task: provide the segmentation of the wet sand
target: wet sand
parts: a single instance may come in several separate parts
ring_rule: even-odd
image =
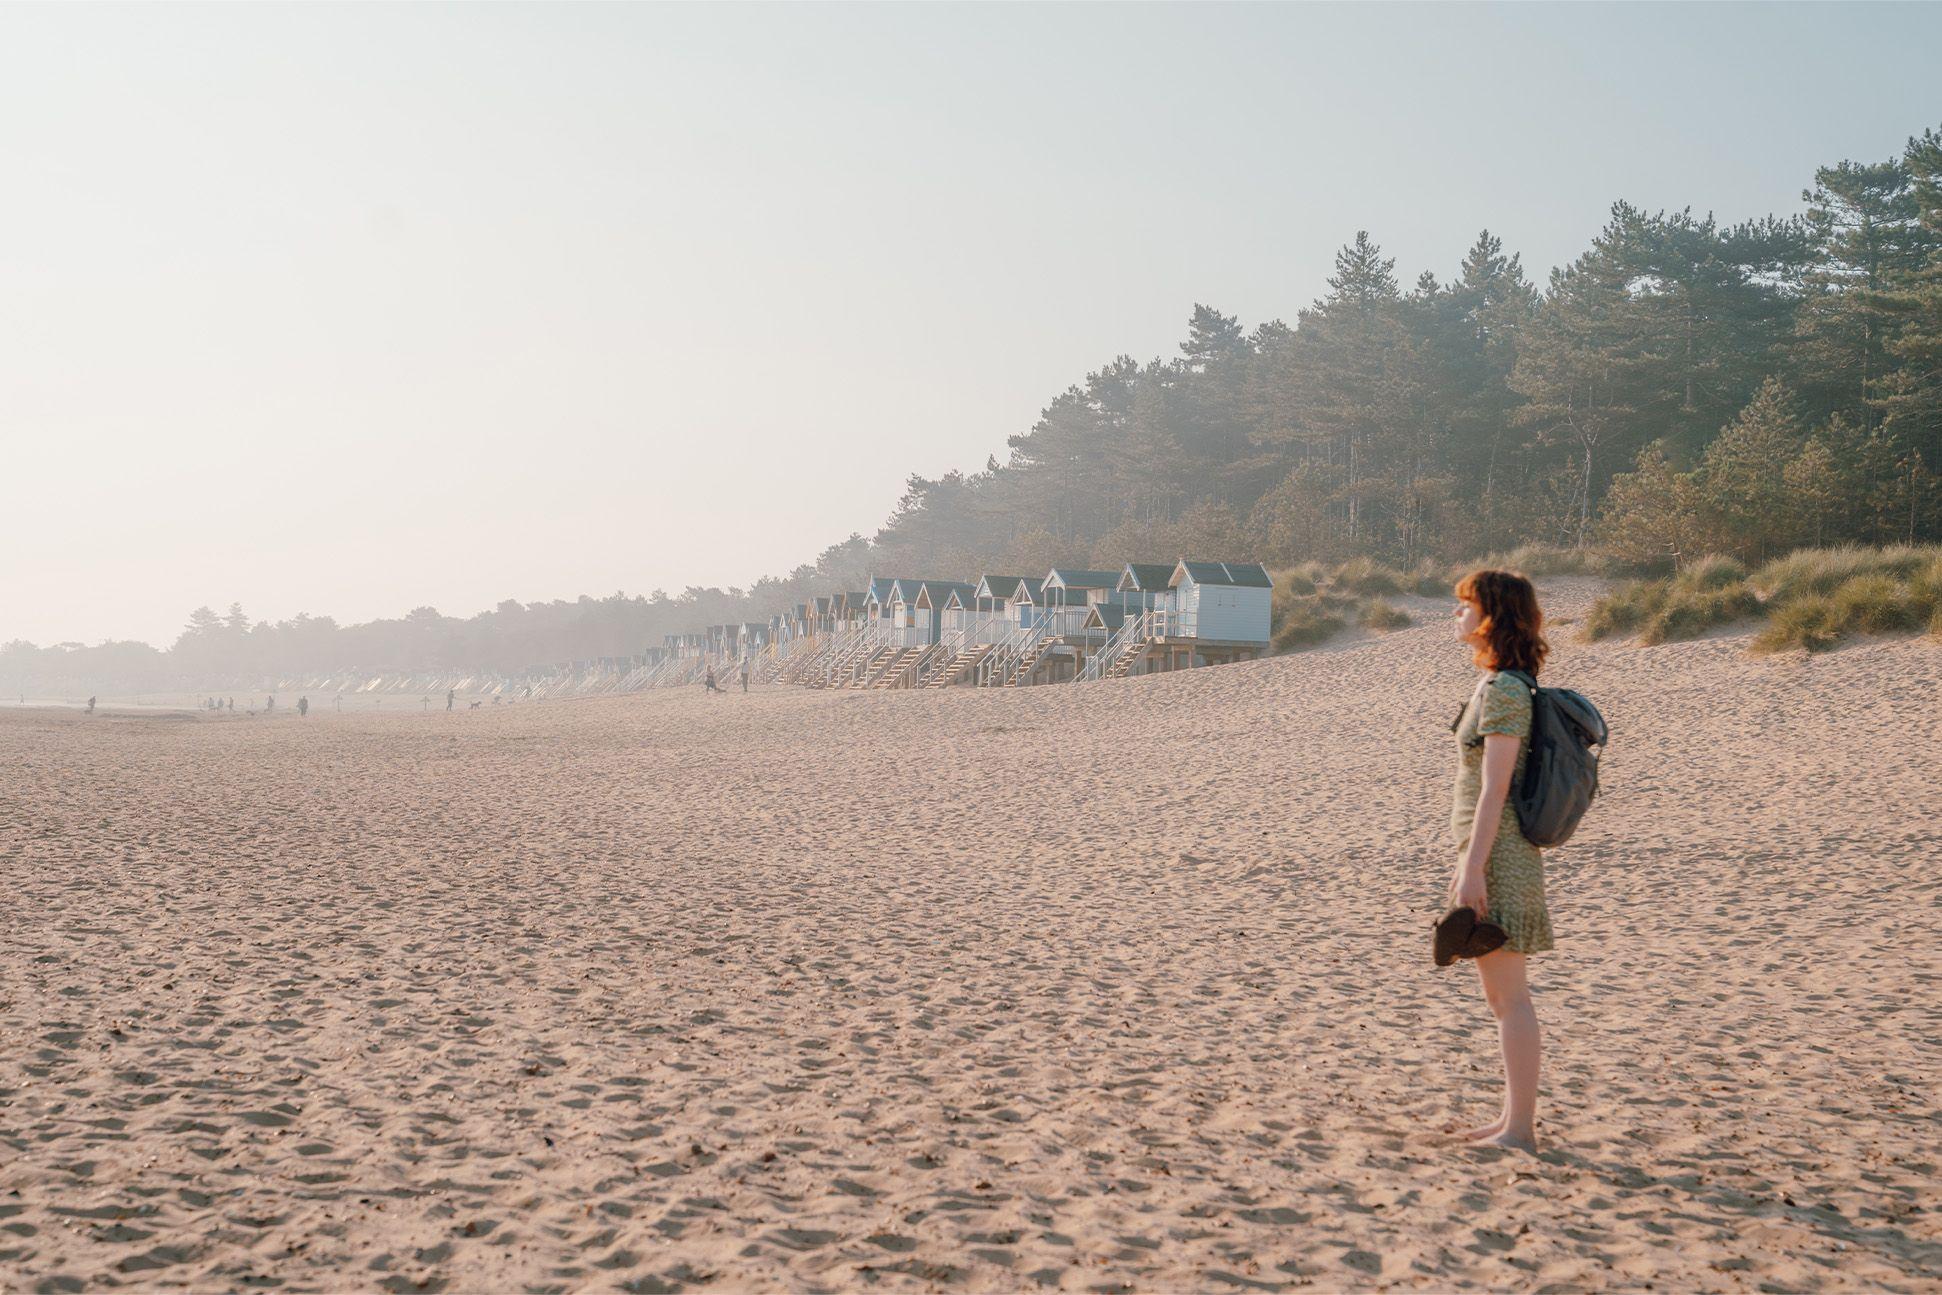
[[[653,694],[465,711],[149,717],[0,711],[0,850],[8,916],[0,952],[0,1286],[468,1290],[1518,1288],[1935,1290],[1942,1281],[1942,873],[1942,651],[1924,640],[1876,640],[1820,657],[1747,658],[1744,631],[1653,649],[1580,643],[1566,626],[1550,677],[1592,695],[1614,729],[1604,799],[1548,870],[1559,949],[1532,960],[1547,1053],[1538,1156],[1451,1146],[1439,1126],[1496,1114],[1497,1044],[1471,970],[1430,967],[1426,932],[1449,877],[1450,718],[1473,678],[1437,602],[1409,600],[1414,628],[1272,661],[1130,681],[994,692]],[[1583,615],[1590,581],[1540,581],[1552,615]]]

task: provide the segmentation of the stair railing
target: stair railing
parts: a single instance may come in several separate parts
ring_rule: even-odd
[[[1138,645],[1143,645],[1147,638],[1147,613],[1143,612],[1126,617],[1121,626],[1107,641],[1100,651],[1089,657],[1079,676],[1082,681],[1101,680],[1121,657]]]
[[[824,682],[826,687],[840,687],[853,685],[860,667],[869,660],[882,645],[874,632],[875,626],[872,620],[866,619],[855,628],[842,650],[832,656],[824,673]]]
[[[1056,622],[1051,616],[1043,616],[1027,626],[1022,626],[1001,642],[979,667],[979,686],[995,687],[1009,684],[1023,660],[1053,632]]]
[[[925,687],[961,654],[969,649],[972,630],[970,626],[960,626],[942,634],[922,663],[912,686]]]
[[[909,679],[907,686],[914,688],[922,687],[933,675],[956,656],[956,649],[951,642],[941,639],[926,648],[919,657],[900,673]]]

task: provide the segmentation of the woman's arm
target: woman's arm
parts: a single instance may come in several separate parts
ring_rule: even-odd
[[[1507,798],[1521,741],[1521,737],[1492,733],[1485,736],[1481,787],[1475,810],[1469,844],[1459,862],[1453,887],[1455,907],[1469,906],[1481,917],[1487,914],[1486,865],[1497,834],[1502,810]]]

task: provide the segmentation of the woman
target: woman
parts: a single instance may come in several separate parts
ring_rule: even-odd
[[[1476,960],[1487,1002],[1498,1023],[1507,1082],[1501,1118],[1465,1133],[1474,1143],[1535,1150],[1534,1122],[1540,1058],[1539,1029],[1526,978],[1526,957],[1553,948],[1540,851],[1524,837],[1508,794],[1524,769],[1532,712],[1529,686],[1504,670],[1519,670],[1535,678],[1548,652],[1534,588],[1525,576],[1507,571],[1477,570],[1456,583],[1455,634],[1472,649],[1472,661],[1486,672],[1455,724],[1459,756],[1451,824],[1459,846],[1450,906],[1467,906],[1504,929],[1509,938],[1501,948]]]

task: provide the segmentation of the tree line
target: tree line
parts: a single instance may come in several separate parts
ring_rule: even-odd
[[[1325,295],[1294,317],[1253,326],[1196,303],[1177,356],[1116,357],[1059,394],[980,471],[914,476],[874,537],[853,536],[791,572],[743,587],[523,604],[511,601],[467,619],[427,609],[354,626],[308,615],[273,624],[199,608],[166,653],[138,643],[0,647],[0,687],[95,678],[213,682],[349,670],[494,669],[636,652],[665,633],[766,617],[815,594],[859,588],[869,572],[960,578],[982,570],[1037,572],[1059,563],[1240,557],[1278,564],[1365,556],[1404,566],[1455,560],[1532,543],[1599,548],[1648,566],[1713,551],[1755,561],[1803,544],[1929,542],[1942,532],[1942,131],[1927,129],[1894,158],[1819,167],[1796,215],[1725,223],[1689,210],[1650,212],[1620,201],[1588,249],[1537,286],[1496,236],[1484,230],[1447,281],[1427,271],[1405,288],[1375,239],[1361,231],[1337,253]]]

